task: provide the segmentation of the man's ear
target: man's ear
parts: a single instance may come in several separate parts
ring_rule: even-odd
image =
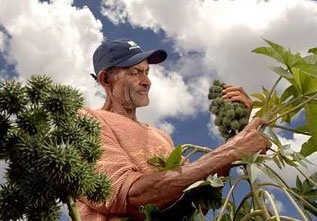
[[[98,82],[102,85],[107,85],[109,84],[108,79],[108,71],[106,70],[101,70],[103,71],[99,72],[98,77]]]

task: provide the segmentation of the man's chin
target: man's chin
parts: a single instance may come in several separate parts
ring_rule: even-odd
[[[137,105],[136,103],[136,107],[144,107],[149,105],[149,101],[145,101],[143,102],[139,102]]]

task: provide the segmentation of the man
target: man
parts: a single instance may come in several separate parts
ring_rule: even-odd
[[[83,199],[77,203],[83,221],[116,220],[130,216],[134,220],[144,220],[144,215],[138,211],[141,205],[154,204],[161,209],[168,207],[180,197],[185,189],[194,182],[205,179],[208,175],[217,173],[222,174],[228,171],[232,162],[238,160],[241,153],[251,155],[261,150],[264,154],[271,144],[257,130],[264,122],[260,119],[256,119],[237,135],[210,153],[206,154],[196,161],[169,171],[160,171],[147,163],[147,160],[155,156],[167,157],[175,147],[169,135],[154,127],[138,122],[136,115],[136,108],[148,105],[149,101],[148,93],[151,85],[149,78],[149,64],[156,64],[165,60],[167,56],[166,52],[162,50],[143,52],[136,43],[128,39],[118,39],[103,42],[96,50],[93,56],[93,62],[97,80],[102,86],[107,94],[104,106],[98,110],[93,110],[86,108],[83,112],[95,118],[100,122],[101,130],[101,141],[104,152],[97,165],[97,170],[107,174],[112,184],[112,192],[106,203],[102,204],[90,203]],[[224,91],[224,99],[237,100],[243,102],[251,111],[252,103],[242,88],[228,86]]]

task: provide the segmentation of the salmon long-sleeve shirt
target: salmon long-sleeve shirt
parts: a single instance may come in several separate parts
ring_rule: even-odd
[[[105,203],[99,204],[87,202],[84,198],[76,202],[82,221],[117,221],[127,217],[126,208],[127,210],[127,198],[128,192],[132,184],[143,174],[150,173],[158,171],[158,169],[148,164],[147,160],[155,156],[164,157],[168,157],[171,152],[174,148],[174,144],[169,135],[161,130],[145,124],[142,124],[124,116],[100,109],[94,110],[85,107],[81,112],[97,119],[100,124],[101,130],[100,134],[103,153],[96,166],[97,171],[107,175],[111,182],[111,194]]]

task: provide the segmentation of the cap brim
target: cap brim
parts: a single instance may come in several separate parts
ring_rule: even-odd
[[[126,67],[135,65],[145,60],[148,60],[148,63],[151,64],[157,64],[162,62],[166,59],[167,55],[166,51],[162,50],[151,50],[153,51],[142,52],[134,55],[115,65],[117,67]]]

